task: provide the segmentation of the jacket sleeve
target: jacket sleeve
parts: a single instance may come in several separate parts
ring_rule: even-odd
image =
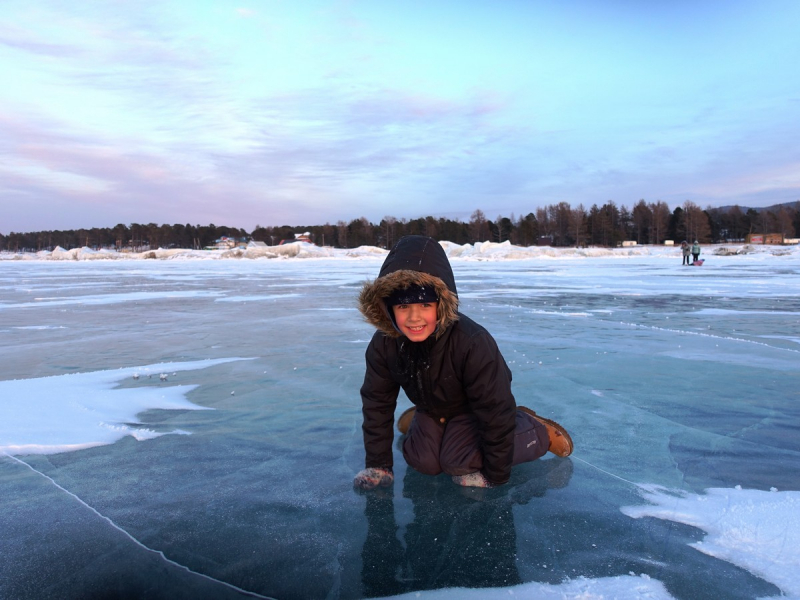
[[[363,384],[360,391],[362,402],[363,423],[362,427],[366,457],[365,467],[393,467],[392,449],[394,414],[400,387],[391,377],[386,354],[387,338],[378,331],[373,337],[366,351],[366,370]]]
[[[499,485],[507,482],[510,476],[513,459],[515,426],[516,422],[516,403],[511,390],[511,372],[491,335],[486,331],[472,338],[464,370],[464,389],[472,410],[478,421],[484,459],[483,474],[491,483]]]

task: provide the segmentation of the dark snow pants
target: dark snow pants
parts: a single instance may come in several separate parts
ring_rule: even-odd
[[[484,466],[477,420],[473,414],[460,415],[443,424],[426,414],[416,412],[411,423],[403,444],[403,454],[406,461],[412,468],[424,474],[437,475],[443,472],[452,475],[463,475],[480,470]],[[549,447],[549,435],[544,425],[526,413],[517,410],[515,432],[513,466],[534,460],[544,455]]]

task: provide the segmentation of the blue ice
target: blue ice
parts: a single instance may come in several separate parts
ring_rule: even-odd
[[[112,596],[182,598],[349,598],[401,596],[412,598],[733,598],[800,597],[800,404],[800,251],[722,255],[707,247],[704,267],[682,269],[676,249],[544,252],[500,245],[448,246],[465,312],[494,334],[513,372],[516,400],[566,425],[577,445],[570,459],[545,458],[516,468],[508,485],[489,490],[459,489],[446,477],[427,477],[406,469],[398,450],[394,488],[364,495],[352,491],[352,478],[363,463],[358,392],[369,330],[356,309],[356,296],[363,281],[376,276],[384,254],[378,249],[276,258],[153,260],[0,260],[0,556],[0,599],[78,598]]]

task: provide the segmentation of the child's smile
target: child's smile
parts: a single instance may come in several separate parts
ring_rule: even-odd
[[[425,341],[436,329],[438,314],[437,315],[438,302],[428,303],[405,304],[397,305],[392,307],[398,329],[410,340],[414,342]]]

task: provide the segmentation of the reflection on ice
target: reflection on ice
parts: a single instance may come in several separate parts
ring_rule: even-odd
[[[365,596],[376,596],[445,587],[501,587],[518,585],[522,582],[517,565],[517,532],[513,510],[514,505],[527,504],[535,497],[544,497],[548,489],[560,489],[566,487],[572,475],[573,465],[571,460],[549,459],[527,467],[537,475],[524,485],[516,486],[511,494],[505,495],[481,488],[455,488],[444,478],[430,478],[408,469],[403,481],[403,497],[411,501],[413,508],[413,521],[404,528],[402,544],[399,538],[392,492],[382,488],[365,494],[365,513],[368,529],[362,552],[362,582]]]
[[[516,523],[514,507],[545,497],[547,490],[566,487],[571,477],[573,463],[568,459],[549,459],[528,467],[537,472],[536,477],[507,495],[496,494],[492,490],[455,488],[446,480],[428,478],[407,470],[403,483],[403,497],[412,502],[414,519],[404,527],[398,526],[392,492],[383,490],[365,494],[365,514],[368,524],[368,532],[362,548],[362,591],[365,597],[417,598],[451,600],[519,597],[524,598],[602,598],[609,597],[671,599],[662,583],[644,575],[628,575],[592,579],[578,577],[563,583],[525,583],[519,568],[519,545],[538,542],[516,534],[528,528]]]

